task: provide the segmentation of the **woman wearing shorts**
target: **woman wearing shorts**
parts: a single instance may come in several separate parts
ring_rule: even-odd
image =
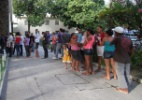
[[[80,72],[79,66],[80,60],[81,59],[80,56],[80,46],[78,45],[81,45],[77,42],[78,36],[75,34],[73,34],[70,42],[71,49],[72,61],[72,66],[73,70]]]
[[[93,49],[93,45],[95,40],[95,38],[93,34],[94,34],[93,30],[89,29],[87,31],[87,37],[83,45],[84,45],[84,52],[85,62],[86,68],[86,72],[82,74],[88,75],[93,74],[94,74],[93,66],[91,65],[93,65],[92,62]]]
[[[116,79],[116,72],[113,58],[115,47],[113,44],[111,47],[110,43],[113,39],[112,34],[113,36],[113,31],[110,29],[109,28],[106,32],[105,36],[101,44],[102,45],[104,45],[104,58],[106,70],[106,74],[104,78],[110,80],[110,64],[112,67],[113,72],[114,76],[114,79]]]

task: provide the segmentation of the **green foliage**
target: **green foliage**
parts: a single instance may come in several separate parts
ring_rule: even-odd
[[[70,15],[72,20],[78,23],[79,24],[86,24],[94,21],[95,11],[94,10],[95,2],[94,2],[90,0],[83,0],[85,1],[80,0],[76,1],[77,0],[72,0],[69,4],[67,9],[68,9],[66,13],[66,15],[70,16],[68,15]]]
[[[142,50],[135,50],[132,55],[131,58],[131,64],[132,68],[137,69],[135,68],[140,69],[140,66],[142,69]]]
[[[46,16],[47,10],[47,1],[45,0],[13,0],[13,11],[16,16],[20,18],[24,16],[24,14],[27,18],[28,24],[29,26],[27,27],[30,27],[30,25],[35,26],[39,26],[43,24],[44,22],[44,20]]]
[[[51,4],[48,7],[48,11],[52,16],[53,17],[58,18],[65,23],[63,24],[70,27],[68,28],[74,27],[85,28],[89,27],[93,27],[95,24],[94,22],[95,16],[97,13],[97,11],[101,9],[104,5],[104,1],[102,0],[73,0],[46,0]]]
[[[138,10],[141,6],[140,5],[140,4],[141,3],[142,6],[142,2],[139,2],[139,3],[134,3],[129,0],[126,0],[126,1],[122,3],[117,1],[118,0],[114,0],[110,5],[109,8],[105,8],[101,11],[98,14],[98,20],[100,20],[104,19],[106,22],[107,24],[108,22],[107,26],[111,26],[111,27],[119,25],[126,25],[132,28],[137,29],[135,28],[139,29],[138,28],[142,27],[141,24],[142,26],[142,20],[141,15],[142,17],[142,13],[139,13]],[[141,0],[136,0],[139,1]]]

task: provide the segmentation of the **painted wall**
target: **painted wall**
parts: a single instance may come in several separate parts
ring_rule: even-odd
[[[41,32],[40,33],[43,31],[50,31],[50,33],[57,31],[61,28],[65,29],[66,30],[70,32],[68,33],[72,33],[75,32],[75,28],[69,29],[63,25],[64,24],[60,21],[59,20],[59,25],[55,25],[55,20],[56,20],[58,19],[54,19],[48,18],[49,22],[49,25],[43,24],[42,26],[32,27],[31,27],[30,31],[31,29],[31,33],[34,33],[36,28],[37,29]],[[26,19],[24,18],[20,19],[16,19],[17,27],[14,28],[14,32],[20,31],[19,32],[24,35],[25,31],[27,31],[28,27],[29,26],[24,23],[26,23]]]

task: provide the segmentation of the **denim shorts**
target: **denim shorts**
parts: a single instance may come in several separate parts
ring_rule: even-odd
[[[113,58],[114,54],[114,52],[112,51],[104,51],[104,59],[108,59]]]
[[[93,49],[84,49],[84,55],[93,55]]]
[[[38,49],[39,45],[39,43],[36,43],[35,45],[35,49]]]

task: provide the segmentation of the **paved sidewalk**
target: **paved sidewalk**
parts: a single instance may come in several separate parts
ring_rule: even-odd
[[[15,57],[11,58],[9,63],[7,75],[6,74],[7,79],[5,82],[4,89],[3,91],[1,100],[142,100],[142,85],[137,83],[133,82],[131,88],[131,92],[127,95],[116,91],[115,87],[117,87],[117,80],[112,79],[109,81],[102,78],[103,77],[105,73],[104,71],[97,73],[94,74],[96,75],[87,76],[81,75],[81,73],[71,71],[70,69],[64,69],[64,64],[61,63],[61,60],[52,60],[53,55],[54,54],[50,53],[50,57],[46,59],[37,58],[27,58],[23,57],[17,58]],[[43,58],[43,51],[41,47],[40,50],[40,54]],[[33,56],[34,57],[34,53]]]

